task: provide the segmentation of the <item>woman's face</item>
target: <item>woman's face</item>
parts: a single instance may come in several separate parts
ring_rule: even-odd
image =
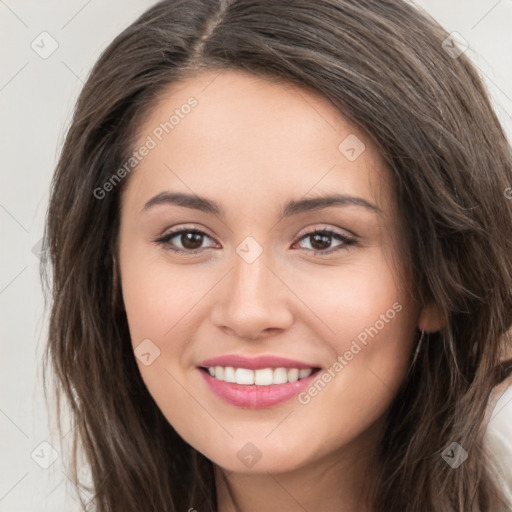
[[[124,302],[137,363],[147,388],[168,421],[187,442],[223,468],[238,472],[289,471],[337,454],[373,431],[405,376],[420,309],[411,298],[408,284],[399,277],[393,192],[390,177],[369,138],[346,120],[326,99],[313,92],[234,71],[207,72],[172,87],[141,128],[137,152],[140,163],[130,175],[123,194],[118,258]]]

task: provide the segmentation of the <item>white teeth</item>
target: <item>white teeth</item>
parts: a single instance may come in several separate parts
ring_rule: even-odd
[[[313,369],[299,369],[295,368],[287,369],[283,367],[275,368],[267,368],[254,370],[243,368],[224,367],[219,366],[215,367],[209,367],[208,371],[211,376],[218,380],[243,385],[251,385],[268,386],[274,384],[283,384],[289,382],[294,382],[307,377],[312,373]]]
[[[254,384],[255,374],[253,370],[242,368],[237,368],[235,371],[235,380],[237,384],[250,385]],[[216,374],[217,376],[217,371]]]
[[[224,380],[224,368],[220,366],[216,366],[218,367],[215,367],[215,378],[219,379],[220,380]]]
[[[274,371],[273,379],[273,383],[276,384],[280,384],[285,383],[288,381],[287,376],[287,370],[284,368],[276,368]]]
[[[295,369],[289,369],[287,372],[287,380],[290,382],[294,382],[298,380],[299,378],[299,370],[294,368]]]
[[[255,383],[256,385],[260,385],[267,386],[273,384],[273,372],[271,368],[268,368],[264,369],[260,369],[255,371]]]
[[[224,370],[224,381],[226,382],[235,383],[236,381],[235,373],[235,369],[232,367],[226,367]]]
[[[312,373],[312,369],[300,369],[299,372],[299,379],[301,379],[307,377]]]

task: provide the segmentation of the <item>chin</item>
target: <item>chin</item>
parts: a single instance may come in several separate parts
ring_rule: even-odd
[[[227,448],[220,453],[210,453],[204,455],[217,466],[228,472],[232,472],[248,474],[263,473],[284,473],[296,470],[307,463],[297,446],[284,447],[282,446],[260,446],[261,450],[255,443],[247,442],[240,447],[237,445],[233,452],[233,456],[229,456],[230,449]]]

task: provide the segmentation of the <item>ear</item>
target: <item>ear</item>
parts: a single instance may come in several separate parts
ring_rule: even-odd
[[[436,332],[441,330],[446,324],[448,320],[446,316],[442,311],[438,305],[434,303],[429,303],[422,308],[419,314],[418,319],[418,328],[420,331],[431,332]]]

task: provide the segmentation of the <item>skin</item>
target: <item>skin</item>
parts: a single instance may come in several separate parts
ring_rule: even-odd
[[[169,88],[139,130],[141,143],[192,95],[199,103],[141,162],[123,189],[117,262],[133,348],[148,338],[161,352],[148,367],[137,360],[145,385],[167,419],[182,437],[215,464],[219,511],[338,510],[356,512],[372,510],[362,484],[371,485],[376,462],[372,459],[385,412],[405,376],[417,329],[437,330],[439,321],[432,306],[422,308],[411,298],[410,283],[403,276],[393,237],[398,237],[394,197],[389,172],[368,136],[350,123],[328,100],[311,90],[234,71],[204,72]],[[225,354],[279,355],[328,369],[366,327],[372,326],[397,302],[402,308],[308,404],[300,404],[296,397],[282,404],[257,411],[227,404],[209,390],[196,366],[205,359]],[[282,218],[281,210],[287,201],[337,193],[362,198],[381,209],[377,212],[357,205],[331,206]],[[213,200],[223,207],[224,217],[169,203],[143,207],[151,198],[165,191],[193,194]],[[175,228],[202,230],[206,235],[195,244],[202,251],[191,255],[174,253],[169,247],[184,247],[180,235],[165,244],[154,241]],[[334,237],[324,247],[329,254],[313,254],[320,244],[304,233],[325,228],[357,240],[349,246]],[[248,264],[235,250],[250,235],[264,250],[256,260]],[[352,133],[367,147],[353,162],[337,148]],[[256,446],[262,458],[249,469],[236,455],[248,441]]]

